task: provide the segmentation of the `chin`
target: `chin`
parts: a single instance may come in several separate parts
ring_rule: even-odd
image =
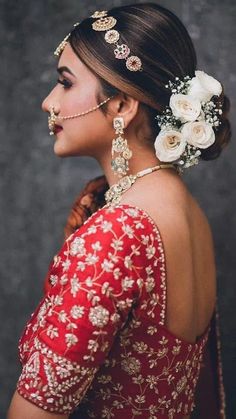
[[[54,145],[54,154],[59,157],[75,157],[81,155],[77,150],[73,150],[67,146],[67,147],[58,141],[56,139],[56,141]]]
[[[78,138],[68,137],[70,136],[65,136],[64,132],[63,131],[61,132],[55,136],[54,149],[54,154],[59,157],[66,157],[87,156],[89,151],[88,143],[89,142],[84,139],[79,140]]]
[[[71,155],[71,154],[67,148],[62,146],[62,145],[57,143],[57,140],[54,145],[54,154],[59,157],[66,157]]]

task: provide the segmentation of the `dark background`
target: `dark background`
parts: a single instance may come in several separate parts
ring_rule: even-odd
[[[32,1],[0,0],[0,44],[1,48],[0,83],[0,204],[1,208],[0,241],[1,264],[0,269],[0,316],[1,320],[0,361],[0,414],[3,418],[20,372],[17,353],[18,339],[26,321],[36,306],[42,293],[42,285],[50,260],[59,249],[63,239],[63,228],[72,203],[87,181],[102,173],[96,161],[90,158],[75,158],[61,159],[55,156],[53,150],[54,137],[49,136],[47,126],[47,116],[41,112],[41,102],[56,80],[56,61],[52,51],[71,29],[74,23],[98,10],[133,2],[121,0],[107,1],[50,0]],[[213,232],[216,252],[224,379],[228,414],[227,418],[236,418],[236,340],[235,286],[236,276],[235,256],[236,222],[235,216],[236,194],[235,160],[236,156],[235,133],[235,96],[236,76],[235,65],[236,19],[236,1],[206,0],[163,0],[159,2],[173,11],[183,20],[193,40],[198,54],[198,67],[218,79],[224,84],[226,93],[231,99],[231,119],[233,126],[233,137],[231,143],[219,159],[212,162],[202,162],[184,175],[187,184],[208,216]]]

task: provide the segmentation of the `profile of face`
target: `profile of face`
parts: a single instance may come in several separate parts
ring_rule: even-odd
[[[57,70],[59,74],[58,83],[44,100],[42,104],[42,109],[46,112],[50,112],[50,108],[54,107],[55,115],[67,116],[77,114],[85,111],[97,105],[96,93],[99,89],[99,82],[95,75],[86,67],[74,52],[69,43],[68,43],[65,48],[60,57]],[[102,151],[102,149],[106,144],[106,137],[108,139],[109,121],[105,115],[99,109],[77,118],[64,120],[58,119],[55,123],[62,128],[56,130],[55,136],[54,151],[57,156],[93,155],[98,150]]]
[[[131,99],[124,102],[119,95],[110,100],[107,105],[108,109],[106,115],[99,109],[77,118],[63,120],[58,118],[55,124],[61,127],[56,130],[55,136],[54,151],[56,155],[61,157],[72,156],[91,156],[99,159],[99,155],[109,153],[111,149],[111,142],[114,135],[113,120],[114,116],[123,116],[126,127],[136,114],[137,110],[138,102]],[[59,74],[58,83],[44,100],[42,104],[42,109],[46,112],[50,112],[50,108],[54,108],[55,114],[61,116],[69,116],[84,112],[98,105],[96,95],[101,89],[99,80],[96,76],[79,58],[68,43],[64,49],[60,57],[57,70]]]

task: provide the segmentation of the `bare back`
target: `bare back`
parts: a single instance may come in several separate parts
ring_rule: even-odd
[[[216,298],[216,278],[213,241],[210,227],[206,217],[201,209],[184,184],[180,176],[175,173],[164,173],[160,171],[139,179],[122,197],[121,203],[126,203],[140,207],[150,215],[159,229],[163,241],[166,259],[167,279],[167,304],[166,327],[177,336],[193,343],[204,333],[211,319],[214,309]]]

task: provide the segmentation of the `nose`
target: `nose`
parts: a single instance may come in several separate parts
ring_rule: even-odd
[[[54,107],[54,111],[57,115],[58,114],[60,110],[59,107],[58,100],[57,102],[56,97],[54,94],[54,88],[49,94],[43,101],[41,105],[42,110],[45,112],[51,113],[50,112],[50,108]]]

